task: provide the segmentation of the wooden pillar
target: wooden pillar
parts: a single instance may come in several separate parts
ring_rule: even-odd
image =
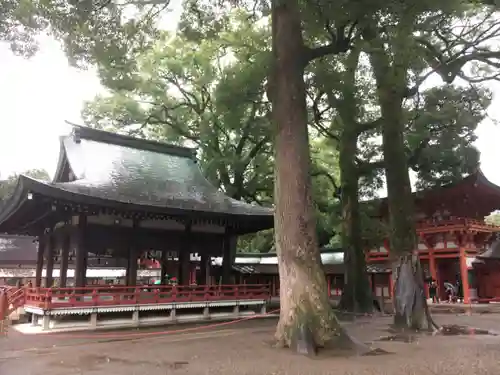
[[[461,279],[463,294],[463,302],[466,303],[470,303],[469,285],[468,274],[467,261],[467,257],[465,249],[461,246],[459,256],[460,267]]]
[[[392,273],[389,273],[388,278],[389,276],[389,296],[388,296],[391,300],[393,297],[395,285],[395,281],[393,277],[392,278]],[[375,294],[376,288],[375,290],[376,286],[375,285],[374,292]]]
[[[127,277],[126,275],[127,282],[127,286],[136,286],[137,284],[137,270],[138,272],[137,252],[136,248],[130,245],[128,254],[128,258]]]
[[[429,257],[429,261],[428,259],[429,265],[429,271],[431,279],[437,284],[435,285],[439,285],[438,274],[437,272],[436,259],[433,249],[429,249],[428,251]],[[426,288],[427,297],[430,298],[429,284],[427,282],[425,290]],[[439,297],[439,289],[437,292],[437,296]]]
[[[181,285],[189,285],[190,283],[190,254],[189,250],[185,249],[181,249],[179,252],[178,275],[178,284]]]
[[[46,272],[45,285],[46,288],[51,288],[53,285],[53,280],[54,258],[54,249],[55,241],[54,234],[51,232],[47,234],[45,246],[45,256],[47,260]]]
[[[429,270],[431,278],[436,281],[437,284],[438,278],[437,271],[435,253],[434,255],[434,250],[429,249]]]
[[[233,237],[231,237],[231,233],[227,232],[224,236],[223,243],[223,253],[222,276],[222,284],[228,285],[233,283],[232,276],[232,267],[234,262],[235,252],[235,248],[233,252]]]
[[[87,223],[87,216],[84,214],[80,214],[78,217],[77,227],[75,233],[75,287],[86,287],[86,280],[87,262],[88,254],[86,246],[85,239]]]
[[[190,281],[190,269],[191,237],[191,224],[190,222],[186,224],[178,255],[178,285],[189,285]]]
[[[128,262],[127,273],[126,278],[127,286],[137,286],[137,279],[138,263],[137,250],[134,246],[130,246],[128,250]]]
[[[177,281],[178,285],[184,285],[184,277],[185,279],[184,273],[184,269],[183,264],[185,261],[185,256],[183,247],[182,244],[178,251],[177,262]]]
[[[66,227],[62,234],[61,252],[60,275],[60,287],[64,289],[67,285],[67,275],[69,259],[69,253],[71,241],[70,233]]]
[[[138,253],[137,244],[135,240],[135,236],[137,235],[137,230],[139,226],[139,222],[136,220],[134,220],[130,238],[128,246],[128,265],[126,273],[126,280],[127,286],[137,286],[138,257]]]
[[[198,285],[208,285],[209,283],[211,261],[210,263],[210,254],[206,253],[208,252],[203,252],[202,254],[201,252],[200,267],[200,271],[199,276],[197,282]]]
[[[35,287],[41,287],[42,285],[42,275],[44,264],[45,241],[45,234],[44,234],[40,236],[39,235],[38,240],[37,259],[36,270],[35,283]]]
[[[168,273],[168,252],[164,249],[161,254],[161,267],[160,276],[161,284],[164,285],[166,284],[166,276]]]

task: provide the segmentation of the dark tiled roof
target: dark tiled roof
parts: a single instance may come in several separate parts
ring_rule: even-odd
[[[169,145],[135,138],[83,127],[75,126],[72,135],[61,137],[61,152],[56,177],[53,182],[43,182],[21,175],[13,197],[0,208],[0,230],[14,232],[31,218],[28,205],[21,206],[29,192],[65,202],[111,208],[126,211],[148,212],[160,215],[189,216],[198,219],[209,217],[230,217],[238,222],[245,222],[243,231],[255,231],[271,228],[273,224],[273,210],[232,199],[216,188],[205,178],[196,162],[193,149]],[[61,178],[68,165],[76,179],[70,182]],[[12,215],[16,217],[15,221],[5,223]]]
[[[489,260],[491,259],[500,260],[500,240],[495,240],[488,248],[488,249],[476,257],[477,259],[482,260]]]
[[[111,200],[148,206],[155,206],[178,209],[240,215],[256,215],[273,216],[270,209],[249,204],[230,198],[211,184],[203,175],[196,162],[193,149],[174,146],[133,138],[81,127],[75,127],[75,135],[62,138],[63,145],[69,164],[78,180],[67,183],[54,183],[53,186],[71,192]]]
[[[36,264],[37,254],[37,245],[34,241],[34,237],[7,235],[0,235],[0,265]]]

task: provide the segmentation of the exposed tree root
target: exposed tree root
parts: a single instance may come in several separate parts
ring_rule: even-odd
[[[374,348],[352,337],[339,323],[332,311],[331,314],[334,320],[326,331],[314,325],[312,320],[306,320],[296,326],[288,328],[289,343],[285,339],[278,340],[276,347],[288,347],[296,353],[310,357],[314,357],[320,352],[330,352],[335,355],[346,356],[358,356],[383,354],[387,352],[380,349]],[[318,344],[318,337],[322,338]]]
[[[441,328],[435,321],[431,315],[424,290],[424,274],[421,265],[420,261],[418,259],[417,264],[417,268],[416,273],[417,281],[421,291],[421,297],[423,301],[423,306],[426,318],[428,330],[431,331],[440,330]]]
[[[395,269],[396,282],[393,291],[395,315],[393,328],[400,331],[417,332],[422,330],[426,327],[428,331],[432,332],[440,329],[440,326],[435,322],[430,313],[425,294],[423,272],[417,252],[399,257]]]
[[[445,325],[440,328],[439,333],[445,336],[469,335],[485,335],[498,336],[498,333],[491,330],[476,328],[466,326],[456,325]]]
[[[331,349],[345,353],[347,355],[365,356],[367,355],[382,354],[382,349],[374,348],[358,340],[352,336],[342,327],[340,335],[328,342],[324,349]]]
[[[387,341],[408,343],[412,343],[418,341],[419,334],[436,336],[434,335],[453,336],[467,336],[484,335],[497,336],[500,334],[495,331],[453,324],[454,325],[444,325],[439,327],[441,328],[436,329],[431,332],[427,331],[419,332],[401,332],[399,331],[387,336],[383,336],[375,341]]]
[[[301,327],[297,332],[292,341],[291,347],[296,353],[310,357],[316,356],[320,351],[324,352],[331,351],[334,355],[343,356],[361,356],[387,354],[387,352],[381,349],[372,347],[366,344],[361,342],[348,334],[344,328],[340,329],[338,334],[320,346],[316,344],[312,330],[306,327]]]

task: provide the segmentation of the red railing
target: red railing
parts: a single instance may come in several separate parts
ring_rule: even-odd
[[[24,305],[25,301],[25,289],[5,286],[1,286],[0,289],[0,321],[5,319],[14,311],[18,308]]]
[[[24,305],[25,301],[25,288],[11,288],[7,293],[7,298],[9,305],[9,313]]]
[[[266,285],[258,285],[244,284],[242,285],[220,285],[198,286],[139,286],[135,287],[121,286],[103,286],[79,288],[30,288],[25,290],[25,305],[46,309],[70,307],[86,307],[99,306],[151,304],[212,301],[233,300],[270,299],[270,287]]]

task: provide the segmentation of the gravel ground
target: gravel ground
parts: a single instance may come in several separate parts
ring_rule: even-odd
[[[389,352],[385,355],[350,358],[341,357],[325,352],[316,359],[303,358],[286,350],[272,348],[271,344],[276,321],[271,319],[265,320],[255,320],[209,329],[191,330],[191,326],[179,326],[179,331],[164,335],[151,334],[145,338],[125,337],[132,331],[108,332],[109,338],[92,334],[83,339],[73,335],[22,335],[11,330],[9,337],[0,339],[0,375],[71,375],[75,374],[102,375],[133,375],[137,374],[158,375],[176,374],[258,375],[299,374],[304,375],[327,374],[346,375],[377,374],[392,375],[419,374],[460,375],[499,374],[500,367],[500,336],[482,335],[452,336],[420,336],[411,343],[392,341],[376,341],[382,336],[388,335],[389,318],[361,318],[345,324],[349,332],[357,338]],[[500,330],[500,315],[494,314],[468,316],[436,315],[437,323],[469,325],[478,328]],[[145,334],[155,331],[145,330]]]

